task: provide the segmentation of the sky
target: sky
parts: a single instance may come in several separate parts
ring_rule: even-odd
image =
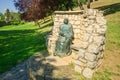
[[[0,0],[0,12],[3,13],[4,13],[5,9],[7,9],[7,8],[11,11],[17,12],[16,8],[15,8],[13,0]]]

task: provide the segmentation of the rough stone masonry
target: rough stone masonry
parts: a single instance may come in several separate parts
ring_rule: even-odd
[[[55,43],[58,37],[59,30],[59,26],[63,23],[63,19],[68,17],[69,23],[71,23],[73,27],[74,37],[72,48],[72,52],[75,66],[75,71],[79,72],[80,73],[85,77],[88,78],[92,78],[94,73],[100,65],[102,63],[103,57],[103,52],[105,48],[105,37],[107,28],[106,24],[106,20],[104,19],[103,12],[96,9],[87,9],[89,10],[81,11],[57,11],[55,12],[54,21],[54,25],[52,30],[52,34],[48,36],[47,42],[48,44],[48,52],[53,54],[55,49]]]

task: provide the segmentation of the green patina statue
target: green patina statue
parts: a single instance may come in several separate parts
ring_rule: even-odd
[[[56,46],[54,55],[56,55],[62,57],[69,55],[71,51],[71,45],[73,36],[73,32],[72,25],[68,23],[68,19],[66,17],[64,20],[64,24],[61,25],[60,28],[58,40],[56,42]]]

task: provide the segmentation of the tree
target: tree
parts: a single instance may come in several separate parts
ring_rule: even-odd
[[[4,14],[6,23],[8,23],[10,20],[10,14],[9,9],[6,9]]]
[[[0,11],[0,21],[4,21],[4,16]]]
[[[78,5],[82,11],[83,9],[84,11],[83,4],[87,4],[87,7],[89,10],[91,2],[95,1],[99,1],[97,0],[78,0]]]
[[[10,21],[15,21],[20,22],[21,20],[20,16],[20,12],[12,12],[11,10],[10,15]]]
[[[53,11],[58,10],[70,10],[68,9],[72,10],[73,6],[73,4],[72,0],[14,0],[15,7],[20,11],[23,12],[23,16],[22,16],[25,20],[29,20],[32,21],[30,20],[38,21],[36,20],[41,19],[48,15],[49,14],[53,13]]]
[[[36,21],[34,22],[40,26],[38,22],[38,20],[44,18],[45,17],[47,12],[48,12],[49,8],[47,5],[48,4],[47,1],[49,0],[14,0],[16,8],[20,11],[24,13],[23,14],[22,18],[29,21]]]

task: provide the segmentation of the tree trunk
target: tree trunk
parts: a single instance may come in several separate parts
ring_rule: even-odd
[[[80,0],[78,0],[78,5],[81,10],[84,10],[82,3],[81,4]]]
[[[90,4],[92,0],[87,0],[87,8],[90,9]]]

